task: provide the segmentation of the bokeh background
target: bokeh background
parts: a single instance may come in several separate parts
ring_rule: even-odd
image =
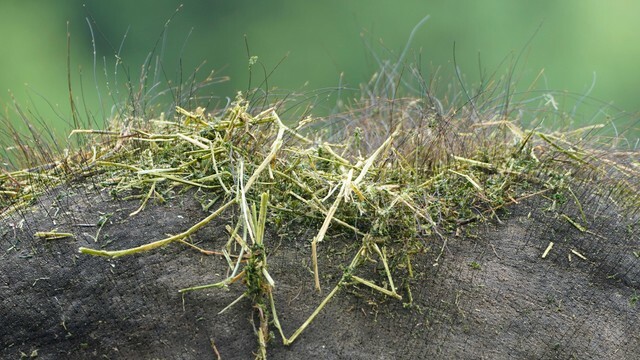
[[[116,51],[134,79],[139,76],[141,64],[157,44],[156,55],[162,65],[161,80],[179,81],[205,60],[203,74],[214,68],[219,75],[230,76],[230,81],[209,88],[207,93],[222,97],[233,97],[236,91],[247,89],[249,76],[245,34],[251,55],[258,56],[260,63],[255,67],[253,85],[259,85],[263,65],[267,72],[277,68],[269,79],[269,86],[276,86],[284,92],[334,88],[338,85],[356,88],[378,69],[377,59],[397,59],[416,24],[427,14],[431,17],[415,34],[406,60],[413,61],[419,56],[427,77],[437,73],[441,80],[454,82],[453,48],[455,43],[456,61],[469,84],[477,80],[481,69],[488,74],[507,71],[519,53],[523,53],[515,69],[522,90],[544,69],[537,87],[582,94],[589,93],[591,97],[633,113],[640,109],[638,102],[640,45],[636,38],[640,32],[640,2],[631,0],[604,1],[592,0],[548,0],[526,1],[500,0],[467,1],[455,0],[407,0],[401,1],[369,0],[169,1],[90,0],[40,1],[2,0],[0,4],[0,90],[0,102],[3,106],[3,116],[18,122],[14,101],[27,113],[56,129],[69,120],[67,81],[67,22],[71,37],[71,72],[75,97],[81,96],[97,122],[109,116],[109,97],[104,87],[110,80],[113,98],[126,96],[116,90],[113,77]],[[91,32],[96,40],[96,63],[95,67]],[[166,34],[162,37],[165,22],[170,19]],[[97,97],[96,83],[101,92]]]

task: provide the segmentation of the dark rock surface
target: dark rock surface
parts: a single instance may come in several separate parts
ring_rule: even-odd
[[[457,236],[448,236],[446,244],[434,240],[430,251],[414,258],[412,279],[395,279],[406,303],[410,284],[413,301],[411,306],[361,287],[349,286],[340,291],[294,344],[284,347],[275,327],[268,351],[270,359],[441,359],[637,359],[640,352],[640,259],[633,253],[640,251],[637,220],[587,191],[581,198],[589,204],[587,233],[544,210],[547,204],[541,199],[521,202],[500,215],[501,222],[469,225]],[[122,249],[143,244],[183,231],[207,215],[189,191],[164,205],[151,204],[137,216],[129,216],[140,204],[138,200],[113,200],[105,193],[78,183],[49,191],[32,208],[22,209],[0,221],[0,358],[13,359],[37,354],[39,359],[215,359],[218,351],[222,359],[252,359],[257,346],[252,320],[254,312],[246,298],[222,314],[217,313],[243,293],[243,285],[178,294],[180,288],[222,281],[228,274],[226,260],[221,256],[204,254],[179,242],[147,253],[112,260],[80,254],[77,247]],[[324,240],[319,249],[324,294],[313,291],[309,242],[315,233],[311,230],[287,235],[271,235],[266,239],[270,272],[276,282],[275,298],[281,323],[287,336],[297,329],[332,288],[355,252],[353,236]],[[233,215],[231,210],[193,236],[191,241],[206,249],[218,250],[228,241],[224,226]],[[54,230],[76,234],[75,239],[46,240],[34,237],[34,232]],[[385,279],[377,274],[379,263],[363,266],[361,275],[380,283]],[[568,204],[562,212],[577,220],[582,215]],[[101,221],[107,219],[96,241],[97,227],[85,226]],[[550,241],[556,243],[545,259],[540,258]]]

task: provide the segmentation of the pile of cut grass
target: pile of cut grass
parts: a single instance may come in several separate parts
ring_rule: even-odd
[[[66,157],[42,167],[0,173],[0,208],[3,215],[28,204],[40,193],[71,178],[90,178],[114,194],[131,194],[140,198],[140,207],[129,215],[136,216],[151,202],[168,200],[191,188],[205,194],[202,207],[210,214],[175,235],[129,249],[79,249],[83,254],[113,258],[141,253],[174,243],[185,243],[189,236],[233,207],[237,214],[227,226],[228,240],[220,251],[228,263],[230,276],[221,282],[184,288],[182,292],[244,284],[246,291],[232,305],[245,298],[251,301],[261,323],[257,332],[259,357],[266,358],[271,324],[277,329],[285,345],[294,342],[338,291],[354,285],[369,287],[383,295],[411,305],[411,289],[398,289],[399,276],[412,276],[412,259],[428,251],[443,251],[448,238],[474,223],[493,219],[500,221],[506,207],[528,197],[543,196],[552,200],[577,201],[568,179],[582,177],[589,181],[609,181],[617,198],[624,198],[626,206],[638,206],[640,199],[637,178],[640,174],[637,162],[622,160],[610,151],[600,153],[580,145],[580,137],[594,127],[563,134],[526,130],[501,114],[483,114],[482,118],[461,110],[444,114],[426,98],[366,98],[340,117],[351,119],[338,131],[325,132],[323,120],[307,117],[294,128],[283,123],[276,107],[256,110],[240,95],[224,110],[209,112],[200,107],[191,112],[177,106],[175,118],[144,119],[123,124],[114,120],[106,130],[73,130],[72,135],[99,138],[80,156]],[[272,291],[279,281],[269,274],[268,257],[271,244],[265,242],[265,231],[284,232],[287,227],[304,227],[318,230],[309,240],[313,275],[309,279],[319,292],[323,265],[318,254],[331,244],[325,241],[328,233],[350,233],[358,249],[350,262],[344,264],[342,275],[314,312],[293,334],[286,336],[281,328]],[[366,261],[380,262],[384,271],[380,278],[362,278],[356,270]],[[581,219],[565,219],[579,227]]]

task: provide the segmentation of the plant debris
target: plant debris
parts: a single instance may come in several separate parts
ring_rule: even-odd
[[[243,283],[247,290],[229,307],[244,299],[251,301],[261,325],[257,326],[258,358],[266,358],[273,324],[285,345],[293,343],[338,291],[359,284],[390,298],[410,304],[411,289],[398,287],[399,268],[411,270],[412,258],[428,251],[444,251],[448,237],[489,218],[498,221],[506,206],[533,196],[549,197],[553,202],[577,201],[569,181],[586,169],[593,179],[616,173],[616,192],[632,195],[626,204],[638,205],[638,189],[624,178],[639,176],[637,168],[611,161],[561,135],[521,129],[517,122],[505,119],[482,122],[455,113],[444,116],[420,99],[395,99],[392,106],[383,107],[388,113],[369,114],[370,104],[359,104],[349,116],[362,119],[331,133],[322,132],[322,119],[307,118],[294,129],[282,121],[275,106],[256,111],[240,93],[228,108],[209,114],[201,107],[192,112],[177,106],[175,119],[131,120],[126,126],[114,120],[107,130],[74,130],[70,136],[95,136],[109,141],[97,142],[75,162],[70,157],[34,171],[26,170],[0,173],[0,207],[3,215],[28,204],[39,193],[74,176],[94,176],[99,185],[116,194],[132,194],[141,198],[140,207],[129,216],[141,214],[150,201],[163,201],[189,189],[196,189],[209,215],[180,233],[133,248],[117,249],[118,243],[109,244],[109,249],[79,248],[82,254],[114,258],[146,252],[175,243],[187,244],[202,252],[207,251],[185,242],[190,236],[218,216],[235,208],[236,215],[227,226],[227,245],[213,253],[223,254],[229,266],[229,277],[215,284],[186,284],[180,293]],[[265,231],[277,232],[298,224],[318,231],[309,241],[313,275],[309,278],[319,292],[322,263],[319,253],[331,246],[331,234],[350,233],[356,249],[351,261],[343,265],[343,274],[309,318],[290,337],[285,334],[279,321],[272,291],[279,281],[270,275],[268,263],[270,244],[264,242]],[[382,263],[380,278],[363,278],[357,271],[364,262]],[[556,214],[584,233],[589,230],[565,214]],[[53,232],[35,234],[48,240],[74,235]],[[571,253],[586,260],[583,254],[571,249]],[[542,257],[548,256],[552,241]],[[479,269],[480,265],[474,262],[469,266]]]

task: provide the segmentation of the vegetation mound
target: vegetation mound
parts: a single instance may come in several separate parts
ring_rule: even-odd
[[[546,203],[545,215],[575,228],[579,233],[597,235],[588,226],[594,207],[581,204],[597,196],[603,207],[613,206],[637,224],[637,210],[640,205],[640,166],[635,152],[599,147],[590,133],[599,130],[601,124],[555,133],[534,127],[527,129],[518,119],[511,119],[508,100],[500,110],[481,108],[477,99],[470,100],[462,107],[445,111],[441,102],[428,94],[400,98],[395,90],[391,96],[367,92],[347,110],[326,120],[307,116],[296,124],[280,119],[279,112],[285,102],[253,107],[240,93],[226,108],[210,111],[198,106],[192,111],[176,106],[176,117],[115,117],[104,130],[74,130],[70,135],[87,137],[85,150],[30,169],[0,173],[0,208],[4,220],[32,204],[37,197],[67,182],[90,182],[117,198],[138,198],[140,206],[128,216],[142,216],[149,204],[194,195],[208,215],[170,236],[125,249],[118,242],[100,236],[103,220],[94,236],[95,246],[80,247],[81,256],[125,257],[169,246],[188,246],[204,254],[217,255],[227,268],[224,280],[208,284],[184,284],[181,294],[211,288],[245,287],[240,296],[222,309],[221,313],[243,300],[251,302],[259,357],[266,358],[268,343],[279,337],[284,345],[292,344],[339,292],[364,288],[413,308],[414,263],[427,254],[438,267],[451,237],[475,235],[479,223],[500,222],[511,206],[534,198]],[[269,262],[271,252],[297,242],[301,234],[306,237],[304,251],[310,264],[308,280],[321,293],[325,261],[342,270],[328,293],[295,331],[286,334],[279,317],[281,307],[273,293],[280,282]],[[219,248],[209,249],[191,237],[216,218],[225,217],[226,242]],[[562,250],[550,240],[541,258],[561,250],[564,256],[587,260],[592,255],[573,243]],[[53,241],[80,236],[71,230],[65,233],[55,228],[33,233],[35,237]],[[347,241],[348,260],[341,254],[331,261],[333,242]],[[578,211],[570,213],[563,210],[568,202]],[[377,264],[375,272],[367,271],[370,264]],[[281,242],[269,243],[278,236]],[[471,268],[482,266],[472,261]]]

